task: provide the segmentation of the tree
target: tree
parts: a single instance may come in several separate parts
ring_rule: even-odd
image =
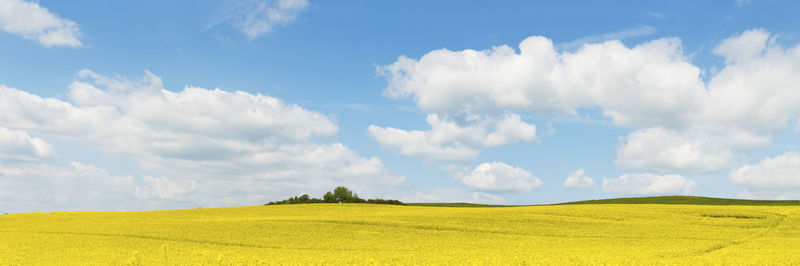
[[[264,205],[289,204],[319,203],[364,203],[387,204],[394,204],[403,205],[402,202],[395,200],[371,199],[368,200],[359,198],[357,194],[343,186],[339,186],[323,195],[323,199],[316,198],[312,198],[307,194],[291,197],[287,199],[279,201],[270,202]]]
[[[333,194],[329,190],[323,197],[323,201],[327,203],[335,203],[337,202],[336,199]]]
[[[348,202],[352,200],[353,198],[353,192],[343,186],[339,186],[334,189],[333,194],[335,201],[340,203],[343,202]]]

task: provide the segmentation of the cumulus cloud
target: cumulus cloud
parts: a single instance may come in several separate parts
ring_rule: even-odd
[[[571,173],[570,173],[566,180],[562,183],[565,188],[588,188],[594,186],[594,181],[590,176],[586,175],[584,169],[579,169]]]
[[[0,212],[12,212],[83,210],[123,210],[136,208],[135,203],[131,202],[134,183],[134,177],[127,175],[120,175],[109,173],[97,167],[76,162],[70,162],[65,165],[42,162],[27,162],[23,163],[3,161],[0,165]]]
[[[76,23],[68,19],[61,18],[51,12],[38,4],[38,2],[29,2],[21,0],[0,0],[0,29],[9,33],[21,35],[25,38],[35,41],[41,45],[46,47],[59,46],[80,47],[84,44],[80,41],[81,33]]]
[[[709,129],[705,130],[674,130],[658,127],[637,130],[622,139],[622,144],[618,146],[616,164],[624,168],[635,168],[661,172],[706,173],[711,173],[730,166],[732,162],[741,157],[746,151],[765,146],[769,143],[769,138],[761,135],[755,135],[740,131],[717,132]]]
[[[532,141],[536,139],[536,126],[522,121],[519,115],[507,113],[499,117],[481,117],[475,116],[463,118],[446,115],[428,114],[427,121],[432,128],[426,131],[416,130],[406,130],[389,127],[382,127],[371,125],[367,128],[369,135],[382,145],[399,150],[403,155],[421,156],[431,160],[448,161],[468,161],[473,160],[478,156],[480,148],[506,145],[524,141]]]
[[[520,116],[515,114],[505,114],[501,120],[495,124],[495,131],[487,135],[483,140],[483,144],[486,146],[501,146],[516,143],[520,141],[533,141],[536,137],[536,126],[522,121]]]
[[[224,15],[212,24],[213,25],[225,22],[233,26],[247,36],[251,40],[268,33],[272,31],[275,27],[288,25],[296,20],[299,14],[308,7],[308,0],[247,0],[234,3],[230,3],[231,8],[225,11]]]
[[[416,130],[409,131],[390,127],[384,128],[372,125],[368,127],[368,134],[382,145],[398,149],[402,154],[406,155],[423,156],[430,159],[435,160],[466,161],[471,160],[477,157],[478,153],[475,149],[461,145],[449,146],[440,145],[432,143],[431,139],[427,137],[428,132]]]
[[[702,80],[703,70],[690,62],[678,38],[661,38],[629,47],[617,40],[585,44],[574,51],[557,51],[551,40],[540,36],[532,36],[522,41],[517,49],[504,45],[482,50],[453,51],[445,49],[430,51],[417,59],[401,56],[394,63],[379,67],[377,71],[389,81],[383,94],[395,98],[411,98],[421,110],[443,117],[467,114],[478,117],[499,113],[540,112],[544,114],[575,115],[584,110],[598,110],[615,125],[634,130],[629,136],[622,138],[616,163],[623,168],[634,168],[652,172],[697,173],[717,172],[731,165],[752,150],[769,144],[773,135],[785,128],[800,115],[800,76],[793,74],[800,72],[800,46],[786,48],[777,43],[774,36],[761,29],[747,31],[723,40],[713,51],[724,59],[724,66],[718,71],[710,72],[708,82]],[[473,153],[478,152],[481,146],[472,146]]]
[[[742,186],[746,189],[745,194],[765,196],[769,198],[797,198],[800,193],[800,153],[796,152],[789,152],[778,156],[764,159],[758,164],[754,165],[745,165],[731,172],[730,177],[731,181],[736,184]]]
[[[727,65],[711,79],[708,85],[708,93],[698,122],[716,124],[738,130],[744,130],[755,133],[772,133],[786,127],[789,120],[800,113],[800,92],[798,88],[800,77],[794,74],[800,71],[800,45],[787,49],[775,43],[774,38],[764,30],[751,30],[725,40],[713,51],[725,59]]]
[[[574,53],[557,52],[549,39],[536,36],[525,39],[519,46],[519,52],[508,46],[498,46],[482,51],[471,50],[455,51],[444,49],[432,51],[417,59],[402,56],[393,64],[379,67],[379,73],[388,79],[388,85],[384,93],[391,98],[411,97],[421,109],[439,117],[486,116],[499,112],[512,116],[519,111],[553,111],[558,113],[573,114],[580,108],[601,105],[604,114],[621,126],[678,125],[687,123],[690,117],[684,110],[695,108],[702,98],[703,84],[699,77],[700,70],[686,61],[681,52],[680,40],[674,39],[662,39],[627,48],[620,41],[609,41],[597,44],[587,44]],[[476,154],[481,145],[472,145],[471,154]],[[494,146],[514,143],[509,141],[496,141]],[[516,132],[533,132],[534,126],[526,123],[530,130]],[[526,133],[530,137],[515,140],[532,140],[531,133]]]
[[[576,108],[600,105],[605,115],[610,116],[617,125],[640,126],[686,123],[690,117],[684,110],[696,108],[702,98],[703,84],[699,77],[700,69],[689,63],[683,55],[680,40],[673,38],[655,40],[629,48],[615,40],[585,45],[574,53],[555,51],[552,41],[544,37],[534,36],[526,39],[519,44],[519,54],[510,46],[498,46],[482,51],[471,50],[455,51],[444,49],[429,52],[417,60],[402,56],[393,64],[380,67],[379,71],[389,82],[384,94],[393,97],[412,97],[421,109],[434,113],[483,112],[497,110],[554,110],[574,114]]]
[[[337,124],[327,116],[266,95],[188,87],[178,93],[164,89],[160,78],[148,72],[143,78],[133,80],[122,77],[108,77],[86,70],[80,72],[78,79],[69,86],[68,101],[52,98],[46,98],[13,88],[0,86],[0,123],[9,129],[27,131],[43,136],[77,141],[103,152],[132,159],[145,171],[159,177],[141,177],[142,186],[134,190],[137,197],[178,200],[204,206],[254,204],[289,195],[287,191],[302,189],[311,193],[321,192],[335,185],[346,185],[354,189],[374,190],[400,184],[404,179],[385,170],[380,158],[364,157],[340,143],[325,143],[319,141],[336,134]]]
[[[637,168],[652,171],[689,173],[704,172],[715,172],[726,168],[753,149],[768,146],[773,135],[787,127],[800,113],[800,78],[793,74],[800,70],[800,45],[788,50],[778,45],[766,30],[751,30],[724,40],[714,51],[725,59],[726,65],[710,79],[707,85],[707,91],[702,100],[702,108],[686,111],[695,115],[688,127],[670,129],[654,128],[635,131],[628,136],[618,151],[618,165],[628,168]]]
[[[32,137],[26,132],[22,131],[12,130],[4,127],[0,127],[0,150],[4,151],[0,155],[0,160],[23,161],[37,161],[45,159],[51,159],[57,157],[56,153],[51,145],[40,138]]]
[[[173,196],[190,192],[163,177],[159,179],[143,176],[145,185],[137,186],[137,178],[131,175],[113,173],[92,165],[74,161],[62,162],[50,144],[41,138],[31,137],[27,132],[0,127],[0,212],[63,211],[86,210],[134,210],[188,206],[144,200],[150,198],[169,198]]]
[[[537,177],[523,169],[511,166],[501,162],[491,162],[487,163],[482,163],[469,173],[458,176],[460,182],[468,186],[476,189],[485,191],[508,192],[529,192],[542,185],[542,181]]]
[[[696,187],[695,182],[680,175],[662,175],[647,173],[639,174],[624,174],[615,179],[603,179],[603,191],[618,195],[663,195],[680,194],[685,195],[693,193]]]

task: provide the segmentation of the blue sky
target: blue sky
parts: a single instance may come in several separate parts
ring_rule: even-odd
[[[560,1],[554,4],[531,1],[232,1],[43,1],[0,0],[0,159],[0,211],[15,212],[62,210],[127,210],[252,205],[303,193],[319,195],[337,185],[347,185],[363,196],[417,201],[531,204],[613,197],[681,194],[741,198],[800,199],[800,158],[797,135],[800,130],[800,83],[796,74],[800,69],[800,29],[794,21],[798,6],[792,1],[613,1]]]

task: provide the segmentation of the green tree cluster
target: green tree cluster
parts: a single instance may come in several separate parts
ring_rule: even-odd
[[[374,198],[366,200],[358,197],[358,195],[342,185],[335,188],[335,189],[324,194],[322,199],[316,198],[311,198],[307,193],[300,196],[291,197],[287,199],[279,201],[270,202],[264,205],[294,204],[315,203],[363,203],[384,204],[403,205],[405,204],[398,200]]]

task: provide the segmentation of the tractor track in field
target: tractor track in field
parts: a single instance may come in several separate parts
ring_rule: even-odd
[[[694,251],[684,254],[680,254],[673,256],[669,256],[675,258],[680,257],[697,256],[706,254],[727,248],[738,245],[746,243],[755,239],[763,236],[772,231],[776,228],[782,224],[789,215],[787,214],[779,214],[780,218],[776,223],[769,225],[760,231],[742,238],[738,239],[731,240],[716,244],[701,250]]]
[[[444,232],[471,233],[495,234],[511,236],[530,237],[570,238],[593,239],[650,239],[650,237],[642,236],[629,236],[617,235],[613,236],[593,235],[566,235],[538,232],[515,232],[499,230],[466,228],[460,227],[433,225],[420,225],[412,224],[390,223],[381,222],[381,223],[361,221],[322,220],[269,220],[273,221],[291,222],[322,223],[350,225],[365,226],[390,227],[396,228],[422,230]],[[680,237],[668,238],[662,237],[662,239],[678,239],[707,240],[703,238],[687,237]]]
[[[387,223],[351,220],[352,221],[334,220],[304,220],[282,219],[265,219],[264,222],[288,222],[321,223],[345,225],[386,227],[419,230],[443,232],[493,234],[517,237],[550,238],[568,238],[591,239],[649,239],[649,237],[643,236],[603,235],[565,235],[540,232],[513,232],[500,230],[468,228],[436,225],[391,223]],[[192,243],[225,246],[230,246],[250,248],[258,248],[282,250],[319,250],[342,251],[365,251],[364,249],[336,248],[321,248],[295,247],[249,243],[242,243],[219,241],[164,237],[160,236],[125,234],[102,233],[80,232],[46,231],[24,231],[0,230],[0,232],[20,232],[46,234],[56,234],[86,236],[113,237],[119,237]],[[677,239],[704,240],[704,238],[684,237],[665,238],[668,239]],[[367,249],[367,251],[387,251],[387,249]],[[413,251],[413,249],[403,249],[402,251]],[[399,249],[393,248],[392,250],[396,251]]]
[[[174,238],[154,236],[123,234],[99,233],[71,232],[47,231],[18,231],[0,230],[0,232],[20,232],[42,234],[56,234],[67,235],[86,236],[109,237],[136,238],[136,239],[155,240],[190,243],[223,246],[233,247],[256,248],[284,250],[300,250],[323,251],[394,251],[399,249],[394,249],[390,250],[386,249],[365,249],[343,248],[319,248],[297,247],[252,244],[244,243],[236,243],[220,241],[203,240],[179,238]],[[400,250],[403,251],[412,251],[410,250]]]

